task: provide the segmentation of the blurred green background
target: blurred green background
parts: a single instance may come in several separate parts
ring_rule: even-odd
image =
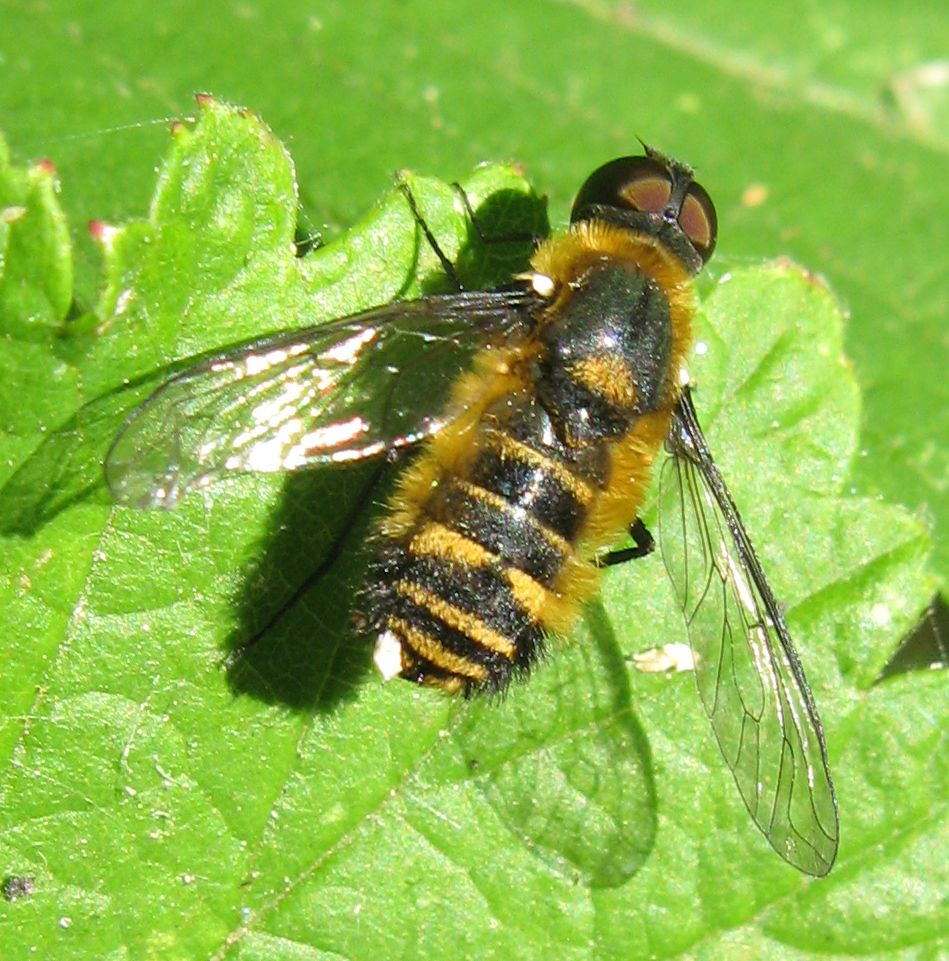
[[[864,392],[863,451],[853,474],[855,489],[907,504],[936,524],[936,570],[944,577],[948,564],[949,393],[946,389],[949,221],[949,18],[936,0],[776,4],[562,2],[240,2],[179,0],[171,3],[7,2],[0,4],[3,56],[0,66],[0,121],[18,161],[51,157],[63,181],[62,200],[77,232],[88,219],[118,220],[144,213],[171,119],[192,114],[195,90],[250,106],[286,141],[297,164],[304,224],[329,236],[356,219],[403,166],[453,179],[481,160],[518,160],[550,199],[552,222],[563,221],[573,192],[588,172],[609,157],[638,150],[636,136],[692,163],[719,206],[721,264],[787,254],[826,277],[851,315],[846,345]],[[98,257],[87,238],[80,235],[79,292],[89,303],[96,288]]]

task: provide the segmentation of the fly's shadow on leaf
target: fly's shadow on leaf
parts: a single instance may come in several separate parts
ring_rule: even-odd
[[[111,497],[105,482],[102,465],[106,452],[128,413],[174,372],[174,368],[163,368],[89,402],[56,429],[50,432],[0,489],[0,533],[10,536],[32,536],[39,528],[55,519],[62,511],[81,503],[111,504]]]
[[[354,630],[353,599],[359,590],[371,546],[371,529],[393,473],[389,464],[379,462],[337,470],[310,470],[289,475],[260,554],[244,583],[237,603],[239,624],[228,640],[228,681],[235,692],[302,710],[328,710],[351,697],[366,674],[371,661],[370,645]]]
[[[472,770],[472,780],[506,826],[541,861],[567,881],[605,890],[622,886],[641,869],[655,846],[657,827],[657,794],[649,742],[633,709],[628,669],[613,625],[600,602],[588,604],[583,617],[591,643],[578,643],[556,653],[536,670],[527,691],[515,691],[499,705],[478,699],[452,734]]]

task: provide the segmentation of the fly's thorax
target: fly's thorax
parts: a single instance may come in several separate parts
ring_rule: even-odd
[[[548,309],[541,315],[536,336],[541,347],[535,365],[535,386],[539,398],[549,412],[559,439],[573,449],[625,437],[638,416],[670,408],[677,395],[677,375],[691,338],[692,295],[690,277],[680,263],[653,238],[596,221],[578,224],[566,236],[550,242],[536,254],[533,265],[538,274],[551,278]]]
[[[657,410],[664,401],[672,351],[672,330],[669,299],[656,280],[628,263],[605,260],[590,268],[546,320],[538,334],[545,348],[538,361],[537,394],[551,415],[558,437],[569,446],[580,448],[626,435],[636,417]]]

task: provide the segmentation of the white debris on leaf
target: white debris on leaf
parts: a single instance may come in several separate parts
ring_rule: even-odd
[[[635,668],[644,673],[656,673],[693,671],[695,667],[695,656],[691,646],[685,643],[677,642],[633,654],[633,660]]]

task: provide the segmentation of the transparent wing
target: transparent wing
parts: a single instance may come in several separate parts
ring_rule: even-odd
[[[700,696],[722,752],[751,816],[777,852],[793,866],[818,877],[826,874],[834,862],[838,843],[837,803],[828,767],[822,727],[803,670],[781,613],[722,478],[713,461],[686,388],[678,404],[668,442],[671,452],[661,474],[660,535],[663,558],[685,615]]]
[[[106,476],[115,501],[136,507],[172,506],[188,491],[209,485],[228,472],[272,472],[373,457],[412,444],[439,429],[448,415],[443,406],[451,385],[477,349],[515,334],[526,324],[531,300],[528,292],[515,290],[444,295],[397,303],[313,327],[264,338],[213,357],[167,381],[130,415],[106,457]]]

